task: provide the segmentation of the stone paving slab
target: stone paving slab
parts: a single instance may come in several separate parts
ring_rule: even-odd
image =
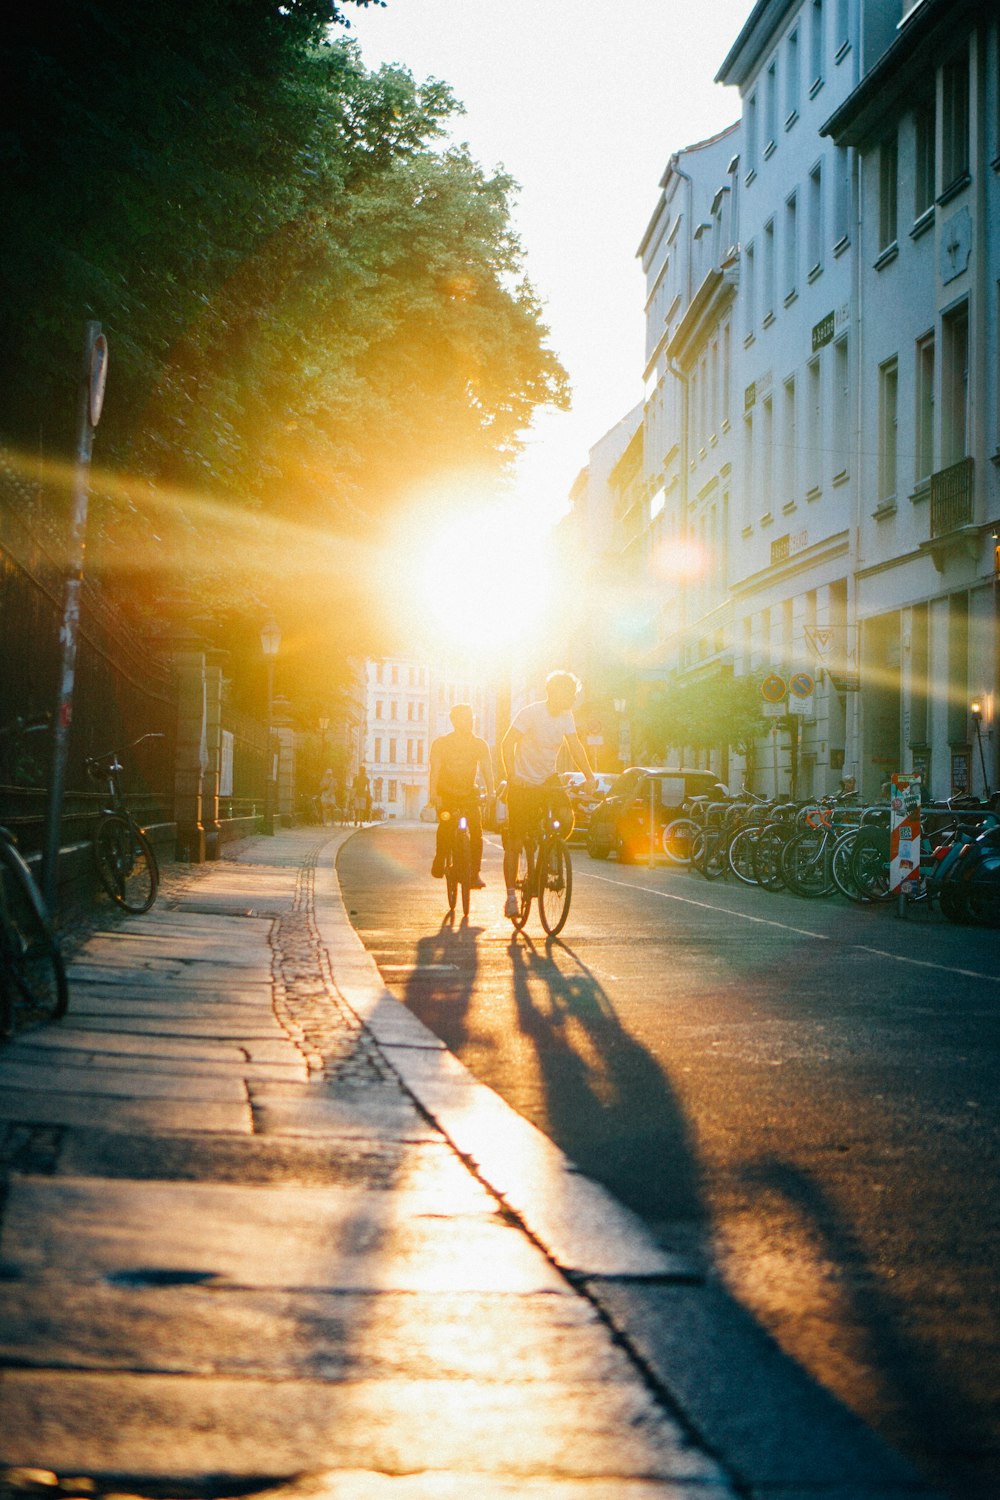
[[[231,1040],[215,1040],[211,1038],[153,1037],[120,1031],[95,1033],[94,1028],[78,1028],[64,1021],[58,1027],[39,1029],[19,1042],[17,1053],[19,1059],[38,1061],[57,1052],[62,1062],[67,1062],[77,1053],[82,1060],[94,1056],[106,1061],[116,1057],[140,1065],[145,1058],[155,1055],[157,1059],[174,1058],[181,1062],[204,1060],[223,1060],[282,1063],[289,1058],[297,1065],[301,1062],[301,1051],[283,1034],[270,1040],[256,1040],[249,1049]]]
[[[41,1095],[56,1096],[63,1094],[85,1095],[98,1099],[104,1096],[134,1099],[204,1100],[219,1103],[246,1103],[246,1092],[242,1081],[219,1070],[204,1078],[178,1072],[156,1072],[142,1068],[118,1069],[66,1067],[45,1061],[37,1065],[17,1062],[6,1064],[3,1070],[4,1089],[36,1091]]]
[[[107,1129],[130,1133],[136,1131],[155,1131],[189,1133],[193,1131],[251,1133],[253,1126],[249,1103],[222,1104],[201,1100],[148,1099],[144,1101],[116,1098],[101,1098],[88,1094],[53,1094],[3,1088],[0,1092],[0,1120],[53,1125],[64,1127],[92,1127],[98,1123]]]
[[[221,1285],[427,1291],[562,1291],[565,1284],[541,1253],[482,1198],[438,1202],[430,1213],[426,1194],[371,1192],[364,1188],[239,1187],[227,1184],[25,1177],[12,1179],[0,1240],[0,1260],[19,1278],[98,1280],[138,1271],[198,1275]]]
[[[82,1077],[90,1078],[98,1069],[109,1088],[115,1076],[130,1079],[134,1073],[185,1079],[239,1078],[260,1083],[305,1083],[309,1077],[307,1065],[298,1050],[290,1047],[291,1055],[280,1061],[254,1061],[234,1048],[217,1056],[179,1057],[173,1052],[162,1053],[152,1042],[144,1053],[125,1054],[97,1049],[24,1049],[19,1052],[19,1067],[44,1071],[39,1085],[45,1087],[50,1078],[59,1080],[74,1070]],[[10,1080],[16,1086],[16,1077]]]
[[[512,1294],[329,1291],[321,1293],[219,1288],[202,1285],[114,1287],[99,1282],[44,1281],[0,1284],[0,1360],[16,1366],[230,1376],[240,1374],[276,1380],[420,1379],[475,1380],[504,1384],[628,1382],[636,1374],[626,1355],[607,1338],[607,1330],[589,1303],[571,1292]]]
[[[419,1141],[338,1135],[321,1138],[267,1135],[228,1135],[214,1134],[134,1135],[126,1142],[114,1131],[78,1129],[68,1133],[60,1144],[55,1175],[182,1181],[229,1182],[241,1185],[281,1183],[306,1186],[363,1185],[371,1189],[394,1190],[401,1187],[416,1191],[452,1193],[456,1185],[467,1187],[470,1173],[440,1137]]]
[[[256,1500],[323,1500],[468,1500],[471,1495],[477,1500],[733,1500],[733,1491],[726,1485],[698,1480],[693,1482],[598,1477],[575,1480],[521,1476],[507,1477],[467,1468],[460,1471],[435,1469],[416,1474],[385,1475],[368,1471],[346,1470],[315,1476],[276,1491],[257,1492]],[[831,1500],[850,1500],[847,1496]]]
[[[466,1380],[294,1382],[10,1370],[0,1385],[0,1462],[38,1464],[61,1472],[121,1472],[152,1477],[198,1472],[224,1476],[293,1475],[305,1468],[344,1467],[376,1470],[388,1474],[468,1467],[472,1454],[478,1467],[492,1474],[722,1480],[718,1467],[685,1440],[639,1383],[584,1386],[553,1382],[530,1388],[530,1400],[522,1387]]]
[[[253,1085],[251,1096],[255,1131],[263,1135],[284,1135],[313,1137],[338,1136],[370,1137],[375,1133],[413,1141],[440,1139],[440,1133],[415,1107],[411,1101],[395,1089],[387,1088],[380,1092],[373,1089],[345,1089],[336,1093],[329,1091],[299,1098],[287,1098],[261,1092],[275,1085]]]

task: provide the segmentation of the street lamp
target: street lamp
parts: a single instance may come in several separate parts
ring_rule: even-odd
[[[263,833],[273,836],[274,830],[275,784],[277,780],[275,758],[272,751],[274,684],[274,664],[281,645],[281,631],[272,615],[262,628],[260,637],[267,670],[267,753],[263,823]]]
[[[981,723],[983,714],[982,703],[978,700],[974,700],[970,705],[970,714],[974,723],[981,765],[984,789],[984,800],[990,799],[991,791],[986,766],[982,740]]]
[[[618,733],[618,756],[623,770],[627,766],[630,756],[630,737],[628,731],[629,727],[626,717],[626,712],[628,705],[628,700],[624,698],[615,698],[613,702],[617,719]]]

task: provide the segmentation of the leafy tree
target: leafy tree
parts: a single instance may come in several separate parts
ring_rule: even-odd
[[[172,611],[221,638],[238,654],[252,648],[264,607],[275,608],[304,664],[329,647],[372,650],[378,545],[411,492],[447,472],[494,477],[508,465],[536,407],[567,402],[565,375],[552,352],[509,219],[514,184],[503,172],[487,173],[463,149],[439,150],[445,124],[460,108],[445,83],[417,83],[404,68],[367,73],[354,46],[333,31],[356,0],[208,0],[194,8],[163,0],[44,0],[7,17],[2,44],[6,89],[0,101],[0,291],[6,322],[0,355],[6,440],[51,456],[70,451],[81,330],[88,316],[102,321],[111,349],[109,386],[96,457],[110,475],[93,507],[90,570],[100,565],[134,607],[157,619]]]
[[[650,700],[642,725],[642,732],[652,752],[662,757],[671,749],[678,751],[688,748],[707,751],[722,746],[728,746],[744,757],[752,758],[755,739],[765,728],[759,676],[717,676],[695,680],[679,678],[665,684]]]

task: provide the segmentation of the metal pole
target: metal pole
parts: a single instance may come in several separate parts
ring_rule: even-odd
[[[106,344],[98,321],[87,322],[79,387],[77,436],[68,559],[60,634],[61,662],[52,739],[52,760],[46,814],[42,877],[44,898],[49,911],[54,913],[58,897],[58,867],[61,842],[61,823],[72,712],[87,524],[90,467],[94,434],[101,410],[106,372]]]
[[[649,814],[649,869],[655,868],[655,785],[654,780],[651,776],[649,782],[650,791]]]
[[[263,833],[270,835],[274,835],[274,795],[273,772],[274,767],[273,744],[273,701],[274,659],[272,655],[267,655],[267,733],[265,795],[263,826]]]
[[[986,765],[982,741],[981,726],[981,719],[977,716],[975,720],[976,733],[983,778],[984,792],[984,801],[988,801],[991,795],[991,790]]]

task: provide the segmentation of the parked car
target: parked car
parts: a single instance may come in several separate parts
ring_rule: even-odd
[[[602,859],[614,852],[621,863],[632,863],[648,855],[650,847],[650,808],[652,802],[654,846],[658,853],[662,848],[662,832],[667,823],[681,814],[682,805],[690,797],[702,795],[728,795],[712,771],[682,768],[630,767],[615,780],[603,801],[594,807],[590,815],[586,849],[593,858]]]
[[[574,827],[570,839],[570,843],[585,843],[593,809],[607,794],[616,778],[609,773],[594,773],[598,786],[596,795],[587,794],[583,790],[585,778],[582,772],[573,771],[560,773],[560,779],[570,799],[574,815]]]

